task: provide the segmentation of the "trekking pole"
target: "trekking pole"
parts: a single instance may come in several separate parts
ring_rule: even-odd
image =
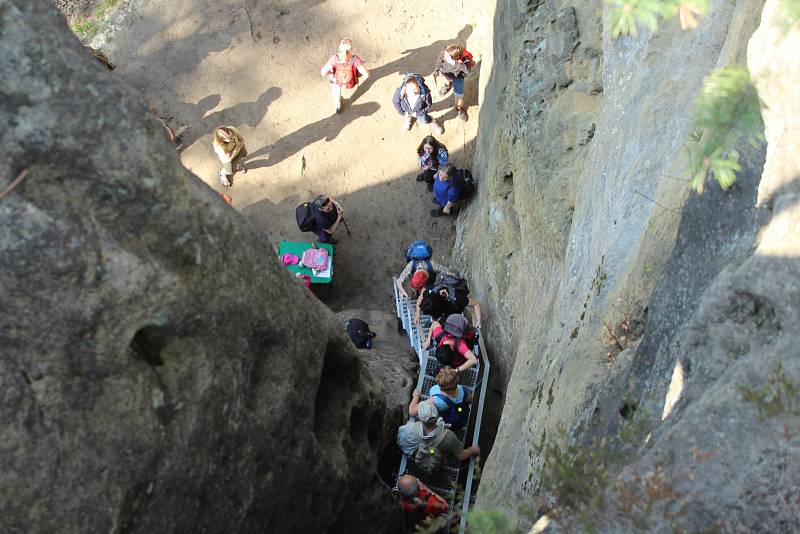
[[[434,71],[432,75],[433,75],[434,83],[437,90],[437,93],[439,88],[438,85],[438,76],[436,73],[436,71]]]
[[[351,232],[344,218],[342,216],[341,220],[345,227],[346,231],[348,235],[351,235]]]

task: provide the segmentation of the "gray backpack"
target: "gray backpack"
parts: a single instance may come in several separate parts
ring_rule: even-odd
[[[414,426],[414,432],[419,439],[419,446],[413,457],[414,464],[423,473],[430,474],[438,470],[442,465],[444,461],[444,456],[437,446],[444,440],[447,430],[443,429],[436,435],[431,438],[423,438],[424,429],[421,422],[417,421]]]

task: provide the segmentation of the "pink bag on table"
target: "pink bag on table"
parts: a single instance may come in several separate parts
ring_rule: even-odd
[[[329,261],[327,249],[315,248],[304,250],[302,258],[302,263],[304,266],[313,270],[321,271],[327,269]]]

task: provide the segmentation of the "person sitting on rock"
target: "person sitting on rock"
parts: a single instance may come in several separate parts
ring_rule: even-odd
[[[449,316],[453,314],[462,314],[467,307],[472,309],[473,325],[476,329],[481,327],[481,311],[480,304],[478,300],[460,291],[455,291],[453,301],[449,298],[447,288],[431,289],[426,288],[420,292],[416,305],[416,311],[414,320],[414,324],[419,324],[421,313],[429,316],[438,321],[443,321]]]
[[[232,185],[231,181],[234,173],[240,171],[246,174],[247,170],[241,160],[247,155],[244,139],[236,128],[232,126],[224,126],[216,129],[214,134],[213,143],[213,147],[222,165],[219,175],[220,182],[223,187],[229,187]]]
[[[418,158],[422,173],[418,174],[416,180],[426,182],[429,191],[432,191],[434,180],[434,176],[440,167],[448,163],[449,154],[446,147],[437,141],[433,136],[429,135],[424,138],[417,149]]]
[[[335,113],[340,113],[342,109],[342,88],[351,89],[356,87],[359,82],[359,77],[365,80],[370,76],[362,58],[352,53],[352,41],[346,37],[339,42],[338,52],[329,58],[326,64],[320,69],[320,74],[329,78]]]
[[[314,231],[317,236],[319,241],[323,243],[336,244],[337,242],[333,236],[342,220],[343,213],[343,209],[339,203],[332,198],[326,195],[318,195],[312,205],[312,214],[315,224]]]
[[[433,287],[433,283],[437,275],[442,274],[457,276],[451,270],[443,266],[432,260],[418,260],[416,261],[409,261],[396,280],[396,284],[399,293],[403,298],[408,298],[408,295],[404,289],[403,284],[407,278],[411,275],[416,263],[416,268],[411,279],[411,287],[414,291],[419,292],[425,287]]]
[[[428,518],[446,514],[448,510],[449,506],[446,500],[428,488],[422,481],[410,474],[405,474],[398,478],[397,488],[401,498],[401,504],[406,516],[406,527],[412,527],[423,522]]]
[[[449,316],[443,325],[437,321],[433,322],[429,330],[428,335],[422,347],[424,349],[429,349],[432,340],[436,342],[437,351],[436,356],[440,363],[454,367],[457,374],[477,365],[478,359],[465,340],[465,336],[474,337],[474,331],[470,332],[468,323],[462,314],[454,314]]]
[[[439,206],[431,210],[430,214],[434,217],[439,217],[443,215],[449,215],[456,216],[458,213],[462,196],[462,187],[459,181],[455,179],[455,167],[449,163],[439,168],[434,177],[433,190],[434,202]]]
[[[432,100],[429,88],[426,85],[422,76],[411,74],[406,77],[403,82],[396,90],[393,97],[393,103],[398,113],[404,117],[404,129],[408,131],[412,126],[415,119],[417,119],[424,124],[428,124],[431,131],[437,135],[444,133],[444,129],[436,120],[432,119],[428,112],[432,105]]]
[[[398,429],[397,443],[417,469],[425,473],[434,473],[452,457],[458,458],[459,462],[480,454],[478,445],[464,448],[455,433],[446,427],[443,419],[439,417],[437,409],[433,403],[427,402],[420,402],[418,408],[417,421],[410,420]]]
[[[441,74],[447,81],[439,90],[440,95],[445,96],[453,87],[454,91],[455,105],[458,117],[463,121],[468,121],[468,115],[463,107],[464,91],[464,80],[475,65],[473,55],[460,45],[456,44],[450,44],[439,54],[434,67],[434,78]]]

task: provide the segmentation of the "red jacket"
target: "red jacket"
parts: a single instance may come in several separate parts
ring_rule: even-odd
[[[402,498],[401,504],[405,512],[419,514],[418,521],[422,521],[429,517],[443,514],[447,512],[448,508],[448,503],[440,496],[428,488],[420,480],[419,484],[420,488],[418,503],[409,502]]]

